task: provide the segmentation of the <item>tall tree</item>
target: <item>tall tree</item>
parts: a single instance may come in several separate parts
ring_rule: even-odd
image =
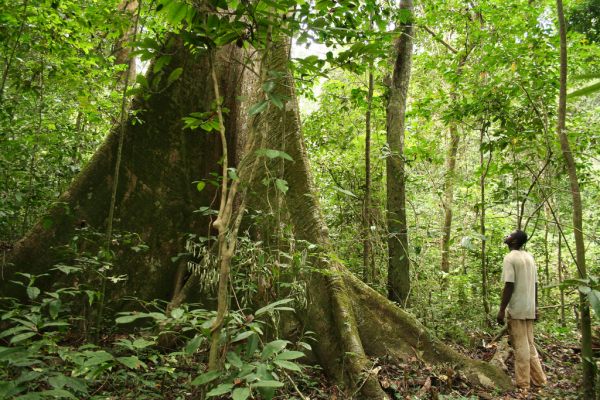
[[[372,247],[371,228],[372,224],[371,209],[371,117],[372,101],[374,86],[374,80],[373,75],[372,66],[371,64],[368,76],[367,110],[365,117],[365,190],[363,210],[363,233],[364,237],[363,264],[366,282],[374,282],[376,275],[375,270],[374,259],[372,252]]]
[[[250,154],[261,148],[282,150],[294,160],[287,161],[281,183],[265,182],[269,171],[279,171],[279,160],[267,160],[257,172],[251,186],[257,206],[266,210],[273,191],[285,188],[284,205],[287,218],[299,243],[312,242],[308,263],[312,266],[302,278],[306,284],[308,303],[306,309],[297,309],[298,322],[291,325],[290,336],[303,327],[316,333],[315,355],[328,374],[370,399],[386,399],[367,357],[378,357],[391,354],[404,359],[414,357],[415,351],[425,360],[451,363],[474,383],[490,387],[511,388],[510,379],[494,366],[462,356],[429,334],[415,318],[381,296],[347,271],[335,257],[312,177],[302,134],[296,99],[288,102],[285,109],[268,106],[256,123],[265,140],[264,146],[255,142]],[[211,204],[211,199],[191,190],[190,182],[197,179],[209,160],[216,167],[222,153],[218,139],[208,143],[209,136],[181,128],[182,113],[206,107],[213,99],[207,61],[190,53],[178,42],[177,60],[173,59],[166,74],[177,68],[185,68],[182,76],[173,86],[145,100],[141,95],[135,98],[132,108],[145,123],[131,126],[131,118],[126,123],[122,170],[125,181],[118,193],[116,215],[122,228],[138,231],[151,247],[150,252],[137,259],[121,254],[114,264],[115,272],[131,274],[129,281],[111,295],[115,309],[122,309],[132,303],[118,302],[119,294],[134,294],[143,299],[170,299],[169,290],[177,278],[174,265],[170,260],[183,246],[182,232],[202,232],[207,227],[194,219],[194,208]],[[64,196],[77,219],[86,220],[93,226],[102,226],[108,213],[111,167],[117,152],[117,133],[113,133]],[[11,260],[16,264],[12,270],[44,272],[52,265],[51,246],[67,243],[74,221],[53,214],[54,225],[45,230],[40,222],[18,245]],[[237,111],[244,108],[238,102],[228,103],[238,93],[256,93],[256,87],[247,86],[236,63],[227,62],[219,69],[220,85],[230,112],[225,121],[227,135],[238,133],[251,122]],[[286,67],[288,58],[285,45],[272,55],[268,69],[276,76],[287,77],[269,93],[294,98],[290,74]],[[228,152],[238,148],[243,135],[228,136]],[[227,47],[221,56],[232,56],[238,49]],[[32,259],[45,260],[42,269]],[[153,67],[146,78],[153,78]],[[27,250],[34,254],[27,258]]]
[[[559,24],[560,44],[560,81],[557,132],[568,172],[573,204],[573,224],[576,249],[576,261],[579,279],[587,279],[586,261],[583,228],[583,211],[581,195],[577,172],[577,168],[567,133],[566,124],[567,71],[567,46],[566,25],[562,0],[557,0],[557,11]],[[580,291],[581,317],[581,340],[583,375],[583,384],[587,399],[596,399],[595,384],[596,380],[595,371],[596,367],[593,360],[590,308],[585,294]]]
[[[390,153],[386,161],[387,171],[387,217],[389,233],[388,248],[389,255],[388,268],[388,296],[390,300],[395,301],[404,306],[408,305],[410,290],[410,280],[408,242],[408,232],[406,222],[405,165],[404,157],[405,123],[407,101],[413,53],[414,31],[414,0],[403,0],[400,4],[401,20],[399,26],[400,35],[397,40],[395,48],[397,54],[395,59],[387,109],[387,137]]]

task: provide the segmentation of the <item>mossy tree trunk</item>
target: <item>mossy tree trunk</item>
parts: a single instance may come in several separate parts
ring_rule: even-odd
[[[182,119],[191,113],[210,111],[214,97],[208,72],[208,62],[189,53],[179,40],[168,51],[174,58],[159,72],[167,76],[177,68],[183,68],[183,74],[166,88],[161,85],[146,101],[142,95],[136,96],[130,105],[126,121],[114,220],[114,232],[135,232],[150,249],[146,252],[136,252],[125,246],[112,246],[117,258],[109,276],[127,275],[127,281],[108,285],[107,298],[114,301],[123,296],[135,296],[145,300],[158,299],[170,299],[174,290],[173,282],[178,268],[170,259],[185,251],[185,234],[192,233],[208,236],[206,218],[195,212],[200,206],[209,206],[215,197],[215,186],[209,185],[200,193],[192,182],[211,177],[210,172],[219,172],[218,162],[222,154],[220,136],[214,132],[184,129]],[[50,227],[44,229],[42,220],[37,223],[8,255],[0,290],[6,296],[25,297],[24,289],[8,282],[21,279],[15,272],[25,272],[38,275],[45,273],[60,260],[52,247],[65,247],[75,233],[76,226],[84,221],[88,226],[102,232],[106,230],[120,130],[117,124],[84,168],[57,201],[67,206],[54,206],[49,211]],[[224,93],[225,106],[231,110],[226,122],[226,132],[228,136],[230,165],[236,165],[239,144],[247,114],[236,100],[236,95],[243,95],[244,85],[239,89],[242,76],[242,68],[231,62],[219,70],[219,80]],[[239,51],[234,45],[223,50],[222,56],[227,58]],[[50,280],[35,281],[41,288],[49,288]],[[152,64],[149,68],[148,82],[153,82]],[[98,290],[93,281],[91,290]]]

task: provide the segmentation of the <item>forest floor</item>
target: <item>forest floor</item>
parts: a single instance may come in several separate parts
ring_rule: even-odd
[[[579,345],[575,340],[536,334],[536,339],[541,350],[541,359],[548,378],[547,386],[537,391],[528,392],[491,390],[474,386],[460,373],[456,373],[448,366],[426,364],[414,357],[406,361],[399,360],[393,357],[375,360],[371,372],[377,375],[382,386],[392,399],[467,399],[471,400],[484,399],[508,400],[513,399],[581,399],[580,385],[581,375]],[[131,398],[162,398],[172,400],[200,398],[200,387],[190,387],[189,383],[199,372],[205,370],[207,354],[200,352],[183,364],[174,357],[171,367],[163,363],[163,367],[153,366],[149,361],[145,373],[122,375],[120,379],[110,379],[98,382],[88,398],[112,400]],[[288,383],[286,387],[278,390],[274,399],[300,399],[299,393],[307,400],[349,400],[358,398],[355,394],[329,381],[318,366],[304,366],[302,373],[289,373],[297,388]],[[466,346],[448,343],[453,348],[468,357],[490,362],[499,343],[491,342],[492,336],[478,337],[478,343],[470,349]],[[111,347],[118,339],[131,336],[117,334],[111,337],[105,337],[101,344],[103,348]],[[514,359],[512,353],[506,361],[509,374],[514,381]],[[170,370],[168,374],[163,373]]]

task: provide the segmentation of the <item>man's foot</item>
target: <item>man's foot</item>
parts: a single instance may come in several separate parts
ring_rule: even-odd
[[[533,384],[531,386],[531,392],[534,393],[539,393],[543,391],[545,387],[545,385],[540,385],[540,386]]]

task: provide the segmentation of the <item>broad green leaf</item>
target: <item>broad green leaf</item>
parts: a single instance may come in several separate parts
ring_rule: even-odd
[[[205,384],[214,380],[218,378],[222,375],[222,371],[211,371],[200,375],[193,380],[191,384],[194,386],[199,386]]]
[[[266,100],[264,100],[252,106],[248,111],[250,115],[254,115],[258,114],[266,109],[268,105],[268,101]]]
[[[191,355],[195,353],[198,349],[204,337],[198,336],[190,340],[186,346],[185,352],[187,355]]]
[[[600,91],[600,83],[596,83],[598,84],[591,85],[581,89],[575,91],[568,94],[566,98],[578,97],[588,95]]]
[[[146,313],[138,313],[140,314],[131,315],[127,315],[116,319],[115,322],[120,324],[129,323],[141,318],[150,316]]]
[[[240,180],[239,179],[235,171],[235,169],[229,169],[228,174],[232,180],[236,181]]]
[[[134,356],[130,356],[132,357],[123,357],[117,358],[117,360],[126,366],[133,369],[137,369],[141,367],[144,367],[144,369],[147,369],[147,365],[136,357]]]
[[[202,181],[198,183],[197,186],[198,191],[202,191],[204,188],[206,184],[204,184],[206,183]]]
[[[220,21],[218,15],[214,14],[213,14],[209,16],[207,22],[207,27],[211,29],[214,28],[218,28],[220,23]]]
[[[145,91],[141,88],[134,88],[136,89],[131,89],[126,92],[127,97],[128,96],[132,96],[136,95],[140,93],[142,93]]]
[[[590,74],[585,74],[575,75],[570,78],[572,79],[578,80],[581,79],[595,79],[600,78],[600,73],[594,73]]]
[[[73,390],[80,393],[87,394],[87,385],[85,380],[80,378],[74,378],[66,376],[62,374],[58,374],[48,379],[48,382],[56,389],[62,389],[65,385],[70,387]]]
[[[254,154],[259,155],[264,154],[268,156],[268,157],[272,159],[274,158],[281,157],[290,161],[294,161],[293,160],[289,155],[284,152],[278,150],[268,149],[261,149],[263,150],[259,150]]]
[[[597,318],[600,318],[600,291],[592,290],[587,294],[587,295],[590,302],[596,314]]]
[[[18,343],[34,336],[38,334],[35,332],[29,332],[27,333],[20,334],[13,337],[12,337],[9,343],[11,344]]]
[[[250,379],[248,376],[248,381],[253,381],[254,379],[258,379],[263,382],[269,381],[273,381],[273,376],[265,364],[258,364],[256,371],[255,378]],[[264,386],[260,386],[256,388],[259,392],[263,398],[269,400],[273,398],[275,391],[275,387]]]
[[[20,385],[22,383],[26,382],[30,382],[36,379],[41,376],[42,376],[42,372],[32,371],[25,371],[15,382],[16,385]],[[52,379],[51,377],[48,381],[52,384],[50,381]],[[58,389],[62,389],[62,385],[61,387],[58,387]],[[52,385],[53,387],[57,388],[56,386]],[[1,389],[0,391],[0,396],[1,394]]]
[[[273,70],[272,71],[268,71],[268,74],[276,78],[280,78],[279,79],[283,78],[284,75],[280,72]]]
[[[585,294],[589,294],[590,293],[592,289],[588,286],[579,286],[578,289],[581,293]]]
[[[0,360],[1,360],[10,355],[19,352],[26,352],[27,350],[23,347],[10,347],[12,348],[4,349],[0,349]]]
[[[277,365],[283,368],[295,371],[301,372],[301,368],[296,364],[292,362],[283,360],[274,360],[273,362]]]
[[[68,398],[77,400],[77,397],[76,397],[68,391],[60,389],[55,389],[51,390],[44,390],[43,392],[44,398],[50,397],[51,398]],[[24,398],[24,396],[20,396],[20,398]]]
[[[332,186],[332,188],[340,192],[353,197],[357,198],[357,196],[353,193],[344,189],[340,188],[336,186]]]
[[[234,366],[239,369],[240,369],[243,367],[243,363],[242,361],[237,354],[233,352],[229,352],[226,357],[229,362]]]
[[[37,298],[41,291],[36,287],[30,286],[28,287],[27,288],[27,293],[30,299],[35,300],[33,299]]]
[[[280,109],[283,109],[283,103],[277,95],[270,93],[268,94],[271,101],[274,105]]]
[[[184,309],[180,308],[179,308],[172,311],[171,312],[171,317],[175,319],[179,319],[183,316],[184,312]]]
[[[57,300],[52,301],[49,306],[49,312],[52,319],[56,319],[60,311],[61,305],[62,304],[61,300],[57,299]]]
[[[266,82],[263,86],[263,90],[266,92],[271,92],[275,87],[275,82],[273,81],[268,81],[270,82]]]
[[[181,68],[177,68],[170,74],[167,81],[168,83],[169,84],[179,77],[183,71],[183,69]]]
[[[276,179],[276,186],[284,193],[286,193],[288,190],[287,181],[280,179]]]
[[[273,380],[259,380],[261,381],[254,382],[252,385],[255,387],[265,387],[272,388],[281,387],[285,385],[281,382]]]
[[[283,340],[276,340],[267,344],[263,349],[261,357],[262,361],[265,361],[275,353],[280,351],[284,349],[288,343],[291,343],[289,341]]]
[[[145,76],[141,74],[138,74],[136,78],[136,82],[137,82],[142,86],[147,89],[149,89],[149,85],[147,80]]]
[[[212,390],[207,393],[207,397],[222,395],[227,393],[230,392],[234,385],[233,383],[225,383],[220,385],[216,388]]]
[[[187,13],[187,4],[182,2],[175,2],[170,8],[167,17],[167,19],[171,25],[178,25],[185,17]]]
[[[254,333],[254,332],[249,330],[240,333],[237,335],[235,337],[231,342],[234,343],[241,340],[245,339]]]
[[[232,399],[235,400],[245,400],[250,396],[250,392],[249,388],[235,388],[232,394]]]
[[[263,313],[272,309],[278,306],[294,301],[294,299],[283,299],[285,300],[280,300],[276,302],[266,305],[268,306],[263,307],[256,311],[255,315],[257,316],[263,314]]]
[[[246,357],[247,359],[251,359],[256,351],[258,347],[258,336],[257,334],[253,334],[248,337],[246,343]]]
[[[174,0],[164,0],[160,2],[161,3],[157,6],[156,11],[158,13],[167,11],[174,2]]]
[[[22,331],[31,331],[31,328],[28,326],[18,326],[6,330],[0,333],[0,338],[7,336],[9,336]]]
[[[305,354],[299,351],[287,351],[279,354],[273,359],[276,360],[288,360],[297,359],[305,356]]]
[[[53,221],[50,219],[46,219],[43,221],[43,225],[42,225],[44,229],[46,229],[53,225]]]
[[[156,61],[154,65],[153,70],[154,73],[158,73],[162,68],[164,65],[168,65],[169,64],[172,57],[170,56],[162,56]]]

